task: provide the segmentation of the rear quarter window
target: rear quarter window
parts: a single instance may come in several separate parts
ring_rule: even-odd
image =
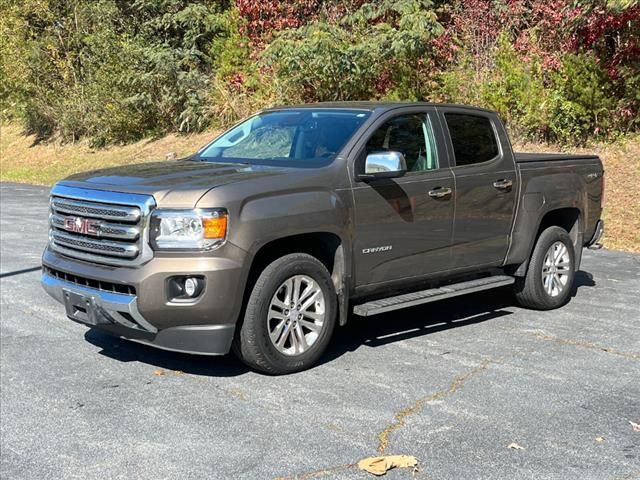
[[[484,116],[455,113],[445,113],[445,118],[453,146],[456,162],[456,166],[460,166],[486,162],[496,157],[499,153],[499,148],[492,124],[489,118]]]

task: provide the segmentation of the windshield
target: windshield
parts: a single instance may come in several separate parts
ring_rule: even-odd
[[[305,108],[261,113],[246,120],[202,149],[199,153],[200,160],[211,161],[285,165],[294,167],[317,166],[328,164],[333,160],[348,140],[369,116],[369,112],[356,110],[309,109]]]

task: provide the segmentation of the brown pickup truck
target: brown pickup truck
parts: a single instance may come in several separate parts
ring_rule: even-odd
[[[56,184],[51,191],[49,243],[43,255],[42,286],[65,306],[68,318],[117,336],[169,350],[216,356],[233,350],[250,367],[273,374],[294,372],[312,366],[323,354],[337,325],[345,325],[351,313],[367,316],[510,284],[520,305],[538,309],[558,308],[569,300],[584,246],[598,247],[602,232],[603,166],[597,156],[514,154],[502,122],[494,112],[463,106],[421,103],[355,103],[347,102],[275,108],[260,112],[235,126],[191,156],[181,160],[119,167],[75,175]]]

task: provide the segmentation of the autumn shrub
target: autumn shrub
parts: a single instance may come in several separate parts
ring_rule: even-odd
[[[339,100],[445,101],[477,105],[497,110],[518,138],[577,144],[593,139],[608,140],[640,129],[640,3],[636,0],[319,0],[71,0],[0,0],[0,116],[19,121],[40,140],[56,137],[68,142],[87,137],[94,145],[130,142],[145,136],[157,136],[172,132],[190,132],[227,125],[261,108],[275,104]]]
[[[616,100],[612,95],[604,72],[592,55],[582,54],[578,55],[566,55],[559,70],[553,74],[551,83],[552,93],[551,100],[553,112],[549,126],[555,140],[562,143],[583,141],[591,137],[596,138],[611,134],[615,121],[612,114],[615,108]]]
[[[211,49],[214,37],[222,31],[220,2],[175,0],[137,0],[130,2],[111,0],[90,1],[34,0],[25,1],[3,0],[0,24],[9,47],[2,49],[2,79],[11,85],[11,93],[0,96],[4,111],[9,103],[13,112],[24,120],[26,129],[42,138],[57,134],[67,141],[89,136],[96,144],[131,141],[146,135],[156,135],[172,131],[194,131],[207,127],[209,107],[208,89],[214,53]]]
[[[421,99],[424,95],[425,73],[430,51],[434,48],[431,42],[441,30],[432,2],[428,0],[385,0],[375,3],[366,3],[337,22],[315,21],[301,27],[280,32],[266,50],[263,58],[268,66],[306,100],[354,100],[387,97],[407,99]]]
[[[295,101],[296,97],[292,92],[284,92],[280,80],[259,61],[257,49],[247,27],[248,20],[241,16],[239,9],[231,9],[224,13],[224,34],[214,40],[213,49],[217,52],[213,66],[215,73],[212,77],[208,92],[210,100],[209,111],[212,126],[225,127],[263,108],[273,106],[280,103]]]
[[[452,66],[441,71],[437,89],[439,99],[478,105],[496,110],[507,123],[511,131],[520,139],[549,141],[566,144],[580,144],[590,140],[613,140],[619,135],[637,130],[639,123],[640,46],[637,41],[640,30],[640,7],[632,2],[625,6],[612,7],[601,1],[588,2],[557,0],[548,1],[534,0],[527,2],[516,0],[499,7],[487,0],[462,0],[449,10],[444,35],[450,42],[444,46],[445,53],[451,57]]]

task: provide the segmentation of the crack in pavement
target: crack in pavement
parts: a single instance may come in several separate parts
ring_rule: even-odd
[[[378,446],[377,450],[379,454],[383,454],[388,447],[390,435],[405,426],[406,420],[409,416],[414,415],[422,410],[429,401],[441,400],[452,395],[467,382],[483,371],[487,369],[490,363],[495,363],[490,360],[484,360],[481,364],[466,373],[456,376],[447,388],[443,389],[417,400],[410,406],[400,410],[394,415],[394,421],[382,430],[378,435]]]
[[[589,349],[603,352],[618,356],[632,360],[640,360],[640,353],[619,351],[608,347],[605,347],[582,340],[566,339],[558,337],[539,331],[527,331],[526,333],[531,336],[543,340],[558,343],[562,345],[576,346]]]
[[[352,464],[347,464],[324,468],[323,469],[315,470],[304,472],[290,476],[280,477],[275,477],[275,480],[304,480],[316,478],[328,475],[353,468],[358,465],[354,463]]]
[[[447,388],[435,392],[419,399],[410,406],[399,411],[394,416],[394,422],[387,426],[383,431],[378,434],[378,454],[382,455],[388,446],[390,435],[401,428],[406,424],[406,418],[417,413],[424,408],[427,403],[431,401],[444,399],[452,395],[467,382],[483,371],[487,369],[490,363],[500,363],[500,362],[487,359],[481,362],[478,366],[467,372],[456,376]],[[306,480],[328,475],[353,468],[358,465],[354,463],[331,467],[295,474],[291,476],[277,477],[273,480]]]

